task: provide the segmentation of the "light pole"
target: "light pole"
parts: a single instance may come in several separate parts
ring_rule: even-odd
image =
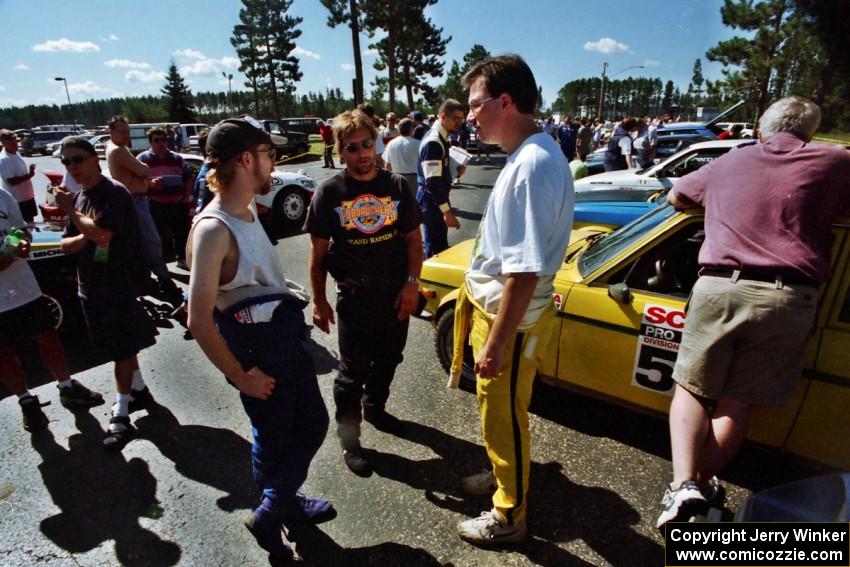
[[[73,107],[71,103],[67,82],[65,77],[55,77],[54,80],[57,81],[63,81],[64,85],[68,102],[69,108],[71,112],[74,125],[74,131],[77,132],[77,126],[76,119]]]
[[[597,117],[601,120],[603,120],[602,114],[603,108],[604,95],[606,70],[607,70],[608,63],[604,62],[601,82],[599,102],[598,109]]]
[[[231,82],[233,78],[233,73],[229,74],[222,71],[222,76],[228,80],[228,103],[230,108],[230,112],[232,112],[232,108],[233,106],[232,101],[232,97]]]

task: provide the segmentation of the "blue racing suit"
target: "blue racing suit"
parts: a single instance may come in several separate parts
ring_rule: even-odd
[[[417,167],[418,187],[416,198],[423,216],[423,236],[425,258],[430,257],[448,248],[448,228],[442,214],[450,208],[449,196],[452,180],[449,164],[449,153],[448,134],[438,121],[426,134],[420,143],[419,158]]]
[[[252,463],[254,480],[265,498],[281,510],[292,504],[296,492],[306,479],[310,463],[323,442],[328,428],[329,416],[318,386],[312,357],[306,346],[308,332],[303,315],[303,304],[287,296],[265,296],[257,300],[248,300],[237,303],[223,312],[215,310],[214,317],[217,327],[233,354],[246,371],[255,366],[276,380],[272,395],[264,400],[240,394],[241,401],[251,423],[253,436]],[[251,323],[239,322],[251,318],[239,317],[246,307],[283,298],[269,322]]]

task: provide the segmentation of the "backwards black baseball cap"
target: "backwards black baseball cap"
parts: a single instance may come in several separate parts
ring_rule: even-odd
[[[85,137],[72,137],[64,140],[61,147],[62,152],[67,149],[78,149],[86,152],[93,156],[97,155],[95,148]]]
[[[211,130],[207,138],[206,147],[208,158],[222,162],[262,144],[272,145],[271,135],[265,131],[260,123],[251,117],[227,119],[220,122]]]

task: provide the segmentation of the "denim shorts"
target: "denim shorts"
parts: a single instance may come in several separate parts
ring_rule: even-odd
[[[674,381],[696,395],[711,399],[729,398],[751,404],[786,405],[791,398],[801,374],[809,340],[815,325],[818,302],[817,287],[748,280],[732,281],[728,278],[702,275],[694,286],[689,304],[683,337],[673,375]]]

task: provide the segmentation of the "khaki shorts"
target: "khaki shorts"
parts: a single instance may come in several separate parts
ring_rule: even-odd
[[[777,283],[748,280],[731,281],[723,277],[701,276],[694,286],[689,304],[683,337],[673,375],[674,381],[696,395],[711,399],[729,398],[752,404],[784,405],[791,399],[802,370],[807,345],[815,324],[817,308],[817,289],[811,286],[785,285],[779,290]]]

